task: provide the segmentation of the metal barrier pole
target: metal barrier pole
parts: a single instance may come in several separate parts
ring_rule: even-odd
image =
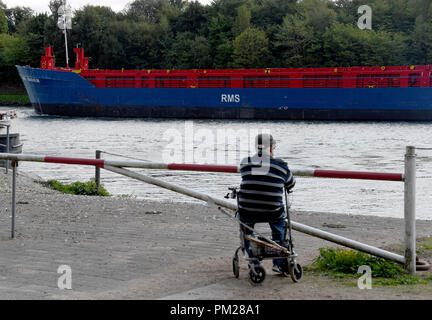
[[[6,135],[6,153],[9,153],[10,151],[10,141],[9,143],[10,135],[10,125],[6,125],[7,134]],[[6,160],[5,165],[6,170],[6,174],[8,173],[9,163],[11,161]]]
[[[15,237],[15,228],[16,208],[16,182],[17,170],[18,162],[16,161],[12,161],[12,171],[13,169],[12,178],[12,212],[11,231],[11,238],[14,239]]]
[[[411,146],[406,146],[405,163],[405,170],[404,193],[404,209],[405,231],[405,270],[410,274],[414,275],[416,271],[416,226],[415,209],[416,187],[416,160],[415,147]]]
[[[95,181],[97,189],[99,189],[100,185],[100,168],[101,167],[95,166]],[[100,160],[102,151],[98,150],[96,150],[95,154],[95,158]]]
[[[90,165],[97,166],[102,168],[106,165],[117,167],[139,168],[169,170],[194,171],[207,172],[216,172],[239,173],[238,166],[216,165],[192,164],[160,163],[137,161],[129,161],[119,160],[78,158],[62,157],[57,157],[33,154],[6,154],[0,153],[0,159],[5,159],[21,161],[43,162],[82,165]],[[397,173],[364,172],[332,170],[312,170],[314,169],[304,170],[292,169],[291,172],[296,176],[305,176],[327,178],[350,179],[380,180],[391,181],[396,181],[403,182],[403,174]]]

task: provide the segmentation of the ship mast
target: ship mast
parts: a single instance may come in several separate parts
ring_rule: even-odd
[[[64,4],[59,7],[58,10],[58,27],[63,30],[65,40],[66,60],[66,65],[69,70],[69,59],[68,52],[67,33],[67,29],[71,29],[72,28],[71,17],[71,6],[66,4],[66,0],[64,0]]]

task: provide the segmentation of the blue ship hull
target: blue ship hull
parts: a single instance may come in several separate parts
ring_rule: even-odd
[[[432,87],[386,88],[224,88],[98,88],[75,72],[48,70],[16,66],[25,86],[32,104],[36,111],[41,114],[84,117],[186,118],[237,119],[304,120],[387,121],[432,121]]]

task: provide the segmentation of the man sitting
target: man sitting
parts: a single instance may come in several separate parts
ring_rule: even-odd
[[[283,200],[284,186],[288,192],[295,186],[295,179],[290,171],[286,162],[273,156],[275,141],[271,134],[259,134],[255,140],[255,144],[257,153],[253,156],[244,158],[240,164],[240,169],[242,180],[238,196],[239,210],[239,220],[251,228],[258,222],[268,222],[272,231],[272,239],[280,244],[285,245],[284,241],[287,226],[286,215]],[[284,259],[273,259],[273,271],[281,273],[281,266]],[[249,241],[244,239],[244,248],[250,257]],[[252,231],[243,227],[243,231],[245,235],[251,235]]]

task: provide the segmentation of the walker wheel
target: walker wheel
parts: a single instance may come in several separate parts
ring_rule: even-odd
[[[233,269],[233,273],[236,278],[239,278],[239,271],[240,271],[238,258],[236,257],[235,256],[232,260]]]
[[[302,266],[298,263],[290,263],[290,268],[289,272],[293,282],[297,283],[302,278],[303,272]]]
[[[264,281],[266,274],[265,269],[261,266],[258,265],[253,268],[251,267],[249,271],[249,276],[252,283],[257,284],[261,283]]]

